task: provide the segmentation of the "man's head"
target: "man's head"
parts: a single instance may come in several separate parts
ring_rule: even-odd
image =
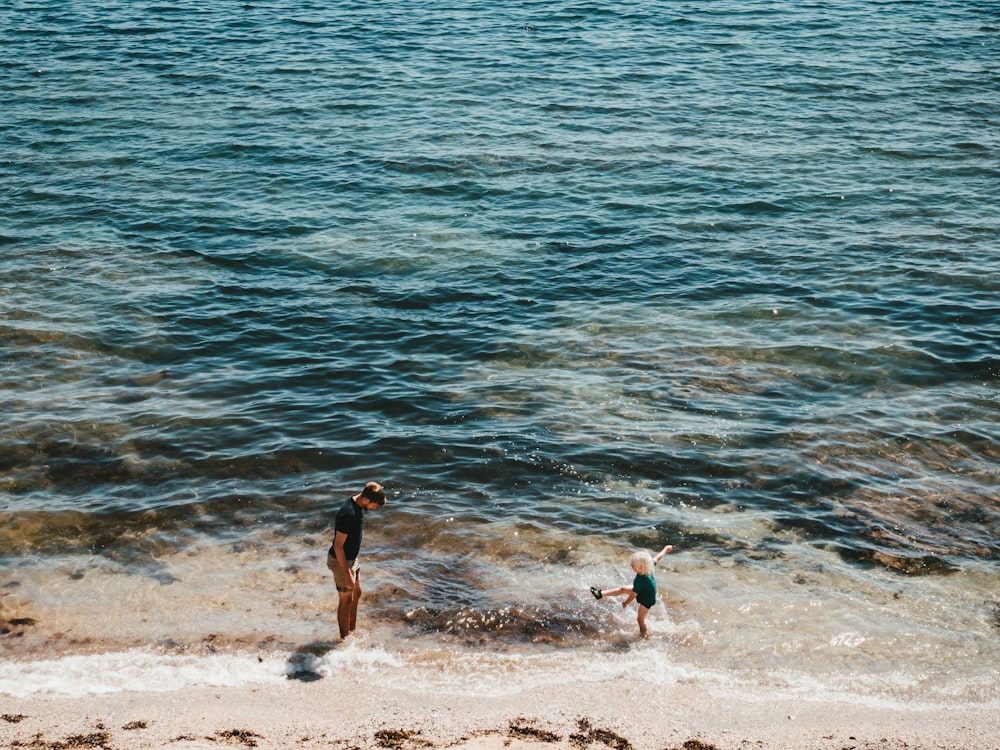
[[[369,509],[381,507],[386,503],[386,497],[384,489],[382,485],[373,481],[367,483],[362,491],[357,497],[358,504]]]

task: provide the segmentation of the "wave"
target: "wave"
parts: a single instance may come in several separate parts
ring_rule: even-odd
[[[0,660],[0,694],[18,698],[50,696],[69,696],[100,695],[124,692],[172,692],[199,685],[230,687],[256,683],[278,683],[286,678],[286,663],[279,659],[262,660],[250,655],[174,655],[136,650],[125,652],[83,655],[69,655],[54,659],[27,662]]]

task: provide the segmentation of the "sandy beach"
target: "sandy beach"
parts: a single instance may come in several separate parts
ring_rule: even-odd
[[[993,750],[1000,748],[1000,718],[995,711],[978,708],[902,706],[884,707],[863,704],[771,699],[766,696],[719,697],[691,683],[653,690],[642,681],[619,681],[525,691],[519,695],[493,698],[455,694],[416,692],[405,686],[368,695],[363,679],[338,675],[309,682],[290,680],[285,684],[231,688],[200,688],[167,692],[122,692],[104,696],[0,699],[0,741],[5,748],[168,748],[175,750],[228,747],[267,748],[465,748],[481,750],[496,748],[603,748],[645,750],[817,749],[878,748]]]

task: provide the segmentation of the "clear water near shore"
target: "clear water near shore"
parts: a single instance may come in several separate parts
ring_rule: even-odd
[[[335,3],[319,8],[294,0],[258,5],[119,3],[58,5],[18,0],[0,9],[2,120],[0,124],[0,391],[0,692],[95,691],[152,685],[194,684],[238,672],[253,680],[323,677],[343,659],[374,663],[373,678],[465,690],[464,675],[480,675],[480,689],[641,669],[651,681],[694,680],[721,690],[754,686],[864,699],[996,704],[1000,639],[1000,427],[1000,213],[998,206],[1000,14],[975,4],[601,3]],[[363,638],[347,646],[334,643],[334,596],[324,562],[334,508],[369,477],[387,482],[391,501],[367,529]],[[665,601],[651,615],[652,638],[638,643],[633,612],[589,599],[589,585],[627,582],[630,551],[676,544],[658,577]]]

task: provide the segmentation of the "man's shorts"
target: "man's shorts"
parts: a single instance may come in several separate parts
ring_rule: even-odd
[[[327,565],[333,574],[338,592],[348,592],[352,591],[344,574],[334,554],[328,552]],[[357,559],[348,561],[348,564],[355,577],[355,581],[359,580],[360,565]]]

